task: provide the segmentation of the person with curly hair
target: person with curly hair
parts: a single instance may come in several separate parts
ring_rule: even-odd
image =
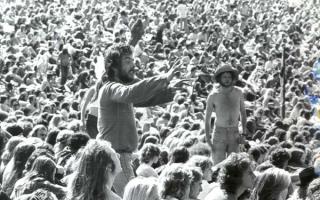
[[[195,167],[199,167],[200,168],[203,175],[203,179],[209,182],[213,179],[212,178],[213,170],[212,172],[213,163],[211,159],[205,156],[195,155],[196,156],[192,156],[187,162],[187,165]]]
[[[159,190],[160,196],[162,200],[185,200],[189,198],[190,193],[190,189],[191,179],[192,175],[190,171],[181,164],[172,164],[167,167],[161,174],[159,179],[160,181],[159,186]]]
[[[140,151],[140,165],[137,169],[136,172],[137,176],[150,177],[158,177],[158,175],[152,166],[152,164],[157,163],[160,155],[160,149],[157,145],[149,143],[147,144],[145,144]]]
[[[205,198],[205,200],[236,200],[248,189],[252,188],[254,185],[254,181],[256,177],[254,173],[251,166],[251,161],[248,154],[244,153],[233,153],[220,165],[222,165],[220,170],[218,179],[219,185],[211,190],[211,191]]]

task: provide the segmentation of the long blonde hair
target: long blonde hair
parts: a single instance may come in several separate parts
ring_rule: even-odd
[[[123,200],[159,200],[160,198],[158,193],[157,180],[158,179],[150,177],[148,178],[142,177],[138,177],[136,178],[131,180],[127,185],[124,193]]]

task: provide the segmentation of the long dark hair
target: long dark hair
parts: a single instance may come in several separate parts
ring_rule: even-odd
[[[110,81],[114,81],[115,75],[115,69],[120,69],[121,67],[121,58],[126,55],[130,55],[134,52],[133,51],[130,45],[124,44],[117,44],[109,47],[105,53],[105,73]]]
[[[108,199],[108,193],[106,185],[108,181],[108,174],[107,169],[110,165],[113,173],[116,169],[115,164],[111,157],[112,151],[111,145],[107,142],[102,140],[90,140],[83,150],[82,154],[79,161],[77,168],[74,173],[72,180],[69,181],[68,199],[73,200],[103,200]]]
[[[38,177],[44,178],[46,180],[52,183],[54,183],[55,174],[56,168],[56,163],[50,158],[44,155],[37,157],[36,160],[34,162],[30,171],[26,173],[25,177],[30,180],[32,180]]]

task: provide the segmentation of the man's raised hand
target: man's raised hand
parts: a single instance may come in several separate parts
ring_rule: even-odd
[[[175,74],[175,73],[179,71],[182,65],[181,60],[176,60],[173,65],[172,65],[167,73],[167,81],[170,82],[173,78]]]

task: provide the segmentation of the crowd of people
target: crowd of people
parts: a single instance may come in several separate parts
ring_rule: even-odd
[[[0,2],[0,187],[0,199],[23,200],[39,199],[62,200],[256,200],[316,200],[320,198],[320,2],[304,0],[299,1],[287,0],[181,0],[177,1],[137,0],[78,0],[7,0]]]

